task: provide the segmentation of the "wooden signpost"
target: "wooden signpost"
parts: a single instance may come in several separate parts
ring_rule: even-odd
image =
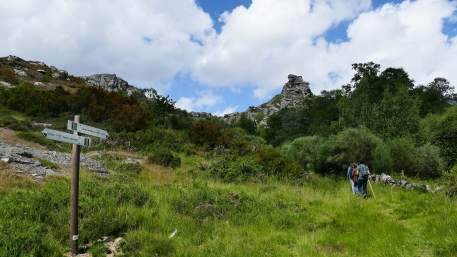
[[[90,138],[79,135],[82,134],[97,137],[101,139],[105,139],[109,136],[107,132],[103,130],[79,123],[80,121],[80,116],[76,115],[73,121],[67,121],[67,129],[74,132],[73,134],[45,128],[42,132],[44,136],[48,139],[65,143],[73,144],[72,155],[72,170],[73,170],[71,178],[71,204],[70,227],[71,255],[76,257],[78,248],[78,209],[79,187],[80,154],[80,146],[89,146],[91,142]]]

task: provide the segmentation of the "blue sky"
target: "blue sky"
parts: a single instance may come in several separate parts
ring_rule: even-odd
[[[214,112],[219,113],[228,107],[237,111],[243,111],[249,106],[259,105],[281,91],[281,88],[277,88],[264,97],[260,98],[253,96],[251,88],[245,87],[235,91],[231,89],[223,88],[211,89],[215,94],[225,96],[214,105],[207,107],[200,107],[198,111]],[[197,4],[206,12],[209,13],[216,29],[217,33],[221,33],[221,28],[224,24],[218,20],[220,15],[226,11],[230,12],[235,8],[242,5],[247,8],[251,5],[251,0],[197,0]],[[171,89],[167,91],[173,99],[179,99],[182,97],[191,97],[198,98],[200,93],[208,88],[207,85],[203,84],[191,79],[190,76],[183,76],[182,74],[173,81]],[[326,41],[338,43],[348,41],[347,33],[346,33],[348,26],[352,23],[353,19],[348,19],[331,28],[324,33]],[[372,0],[372,9],[380,8],[387,3],[400,4],[403,0]],[[453,23],[444,23],[443,32],[450,36],[455,36],[457,33],[457,26]],[[318,91],[314,90],[314,93],[319,93]],[[286,82],[286,77],[283,81]]]
[[[23,0],[18,1],[0,1],[0,35],[0,56],[15,55],[30,60],[38,60],[66,70],[75,75],[88,75],[98,73],[114,73],[135,85],[143,88],[152,87],[173,98],[180,108],[193,111],[203,111],[218,114],[244,110],[248,107],[265,102],[280,91],[290,73],[300,75],[310,83],[311,90],[317,94],[321,91],[338,88],[349,81],[352,75],[351,63],[373,61],[385,67],[403,67],[418,84],[427,83],[439,76],[448,78],[453,85],[457,85],[457,0],[420,0],[414,1],[390,0],[146,0],[127,1],[121,0],[101,0],[82,1],[78,0],[50,1],[44,7],[39,0]]]

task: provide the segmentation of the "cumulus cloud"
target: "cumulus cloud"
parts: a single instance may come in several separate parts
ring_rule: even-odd
[[[238,110],[239,106],[229,106],[224,109],[220,111],[216,111],[214,114],[214,115],[219,116],[223,116],[227,114],[236,112]]]
[[[219,103],[222,102],[222,97],[213,93],[214,92],[208,91],[201,91],[197,97],[180,97],[176,103],[176,107],[184,110],[191,111],[201,111],[214,106]]]
[[[133,1],[113,0],[43,0],[20,0],[8,1],[0,1],[0,33],[3,37],[0,41],[0,55],[14,54],[29,59],[41,60],[67,69],[74,73],[81,74],[108,72],[117,74],[132,81],[150,84],[171,78],[177,73],[189,68],[201,49],[200,41],[214,33],[212,19],[192,0],[137,0]]]
[[[306,78],[311,79],[321,76],[326,72],[315,66],[325,61],[318,55],[326,52],[326,44],[315,40],[333,26],[344,20],[353,18],[360,12],[368,9],[372,5],[370,0],[351,0],[345,1],[335,0],[317,1],[295,0],[280,1],[272,0],[253,0],[249,8],[241,6],[228,13],[224,13],[221,18],[224,23],[221,33],[208,41],[203,52],[194,67],[194,71],[199,79],[211,85],[251,84],[257,87],[256,95],[261,96],[282,84],[289,73],[304,74]]]
[[[223,14],[219,18],[223,24],[220,33],[216,33],[210,16],[197,5],[194,0],[140,0],[136,1],[108,0],[43,0],[16,0],[12,1],[0,1],[0,35],[0,55],[14,54],[25,58],[40,60],[68,69],[71,73],[82,74],[106,72],[114,73],[142,86],[162,85],[165,91],[176,74],[184,73],[189,74],[201,85],[235,88],[252,87],[254,96],[261,98],[266,96],[283,85],[289,73],[301,75],[310,82],[315,94],[324,89],[336,88],[350,80],[352,63],[372,61],[379,63],[384,67],[403,67],[418,83],[425,83],[437,76],[447,77],[455,86],[457,82],[457,37],[450,37],[443,33],[443,24],[455,22],[457,1],[447,0],[430,0],[404,1],[399,4],[386,4],[373,10],[371,0],[253,0],[249,7],[240,6]],[[189,110],[220,108],[214,102],[222,102],[221,98],[205,91],[196,97],[181,97],[177,103],[181,108]],[[346,41],[330,42],[325,38],[326,32],[344,22],[349,23]]]
[[[445,18],[451,17],[456,8],[456,3],[445,0],[429,0],[405,1],[400,4],[387,4],[377,9],[372,9],[370,1],[296,1],[254,0],[249,8],[239,7],[229,13],[222,15],[221,19],[224,23],[221,33],[215,36],[209,41],[194,67],[194,71],[199,79],[209,84],[222,86],[240,84],[249,84],[255,87],[254,94],[258,97],[262,97],[283,84],[288,73],[300,74],[309,81],[315,92],[325,89],[335,88],[349,81],[352,74],[351,63],[373,61],[387,66],[404,67],[418,82],[427,82],[437,75],[449,78],[453,83],[457,83],[457,73],[450,70],[457,65],[456,38],[449,39],[442,31]],[[347,31],[348,41],[336,43],[328,42],[324,36],[325,32],[345,20],[351,21]]]

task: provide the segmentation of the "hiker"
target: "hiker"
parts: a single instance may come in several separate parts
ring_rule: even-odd
[[[358,181],[357,183],[358,191],[363,197],[367,197],[368,193],[367,192],[367,186],[368,178],[370,174],[368,166],[362,160],[358,166]]]
[[[347,173],[347,177],[350,182],[353,195],[354,193],[355,195],[358,191],[357,186],[357,174],[358,174],[357,170],[357,166],[355,163],[351,163],[348,168]]]

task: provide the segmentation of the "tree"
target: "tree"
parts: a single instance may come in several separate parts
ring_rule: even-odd
[[[420,86],[414,89],[413,92],[421,101],[420,115],[423,117],[430,113],[439,113],[443,112],[446,108],[450,106],[450,102],[453,98],[454,87],[450,86],[450,84],[448,80],[444,78],[436,78],[426,86]]]
[[[252,120],[247,117],[246,113],[242,113],[239,119],[236,124],[236,125],[246,131],[246,133],[250,134],[252,135],[256,133],[256,123]]]

